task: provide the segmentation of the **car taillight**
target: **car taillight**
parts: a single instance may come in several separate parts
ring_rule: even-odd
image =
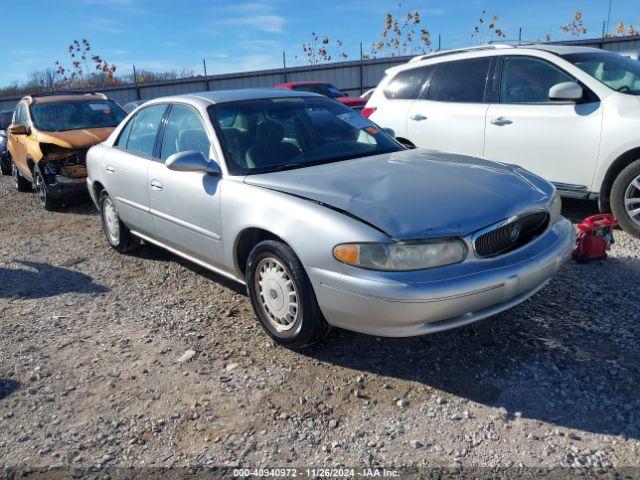
[[[362,109],[361,114],[362,115],[367,118],[371,116],[377,109],[377,107],[366,107]]]

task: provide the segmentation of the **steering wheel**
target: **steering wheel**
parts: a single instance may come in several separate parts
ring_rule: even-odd
[[[627,93],[631,92],[631,88],[629,86],[625,85],[622,86],[616,89],[619,92],[623,93]]]

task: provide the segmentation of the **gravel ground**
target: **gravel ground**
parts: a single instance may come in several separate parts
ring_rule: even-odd
[[[276,347],[261,330],[242,288],[147,244],[129,256],[111,251],[100,230],[99,217],[86,199],[53,214],[42,211],[35,195],[14,193],[9,176],[0,178],[0,479],[9,467],[28,468],[76,465],[100,469],[111,467],[254,466],[441,466],[486,467],[639,466],[640,458],[640,243],[619,230],[609,260],[583,265],[569,263],[538,296],[507,312],[459,330],[410,339],[385,339],[335,330],[326,342],[299,353]],[[594,211],[591,203],[567,201],[564,215],[576,220]]]

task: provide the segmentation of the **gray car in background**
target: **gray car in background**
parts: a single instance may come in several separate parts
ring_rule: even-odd
[[[552,184],[518,167],[463,156],[405,149],[381,129],[351,109],[318,95],[287,90],[247,90],[211,92],[155,99],[131,113],[104,143],[91,148],[87,157],[88,189],[101,214],[104,232],[111,246],[122,253],[138,246],[142,238],[224,276],[245,284],[256,314],[267,333],[279,343],[300,348],[320,338],[333,326],[383,336],[419,335],[462,326],[515,306],[541,289],[570,256],[574,241],[574,227],[560,215],[560,200]]]
[[[11,167],[11,159],[8,151],[6,130],[12,121],[13,114],[13,110],[2,110],[0,113],[0,170],[3,175],[11,175],[12,172]]]

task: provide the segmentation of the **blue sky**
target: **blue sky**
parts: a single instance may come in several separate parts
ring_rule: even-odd
[[[118,72],[131,72],[131,65],[154,70],[191,69],[201,72],[202,58],[206,58],[209,74],[276,67],[281,65],[283,49],[287,52],[288,64],[303,64],[301,44],[309,40],[312,31],[344,40],[344,51],[352,58],[358,58],[359,42],[369,43],[379,39],[385,12],[400,13],[412,8],[421,11],[424,23],[434,39],[441,33],[444,48],[463,46],[470,43],[470,33],[482,10],[500,17],[500,25],[510,38],[517,38],[518,27],[523,27],[524,38],[535,40],[551,33],[554,39],[566,38],[559,26],[571,20],[575,11],[582,11],[589,38],[599,36],[610,0],[404,0],[400,9],[397,0],[349,0],[329,1],[307,0],[171,0],[32,0],[28,2],[12,2],[9,21],[5,9],[0,50],[0,86],[24,79],[28,72],[52,67],[55,60],[67,61],[66,47],[74,39],[88,38],[94,51],[118,66]],[[613,0],[611,28],[620,20],[637,24],[640,14],[640,0]]]

